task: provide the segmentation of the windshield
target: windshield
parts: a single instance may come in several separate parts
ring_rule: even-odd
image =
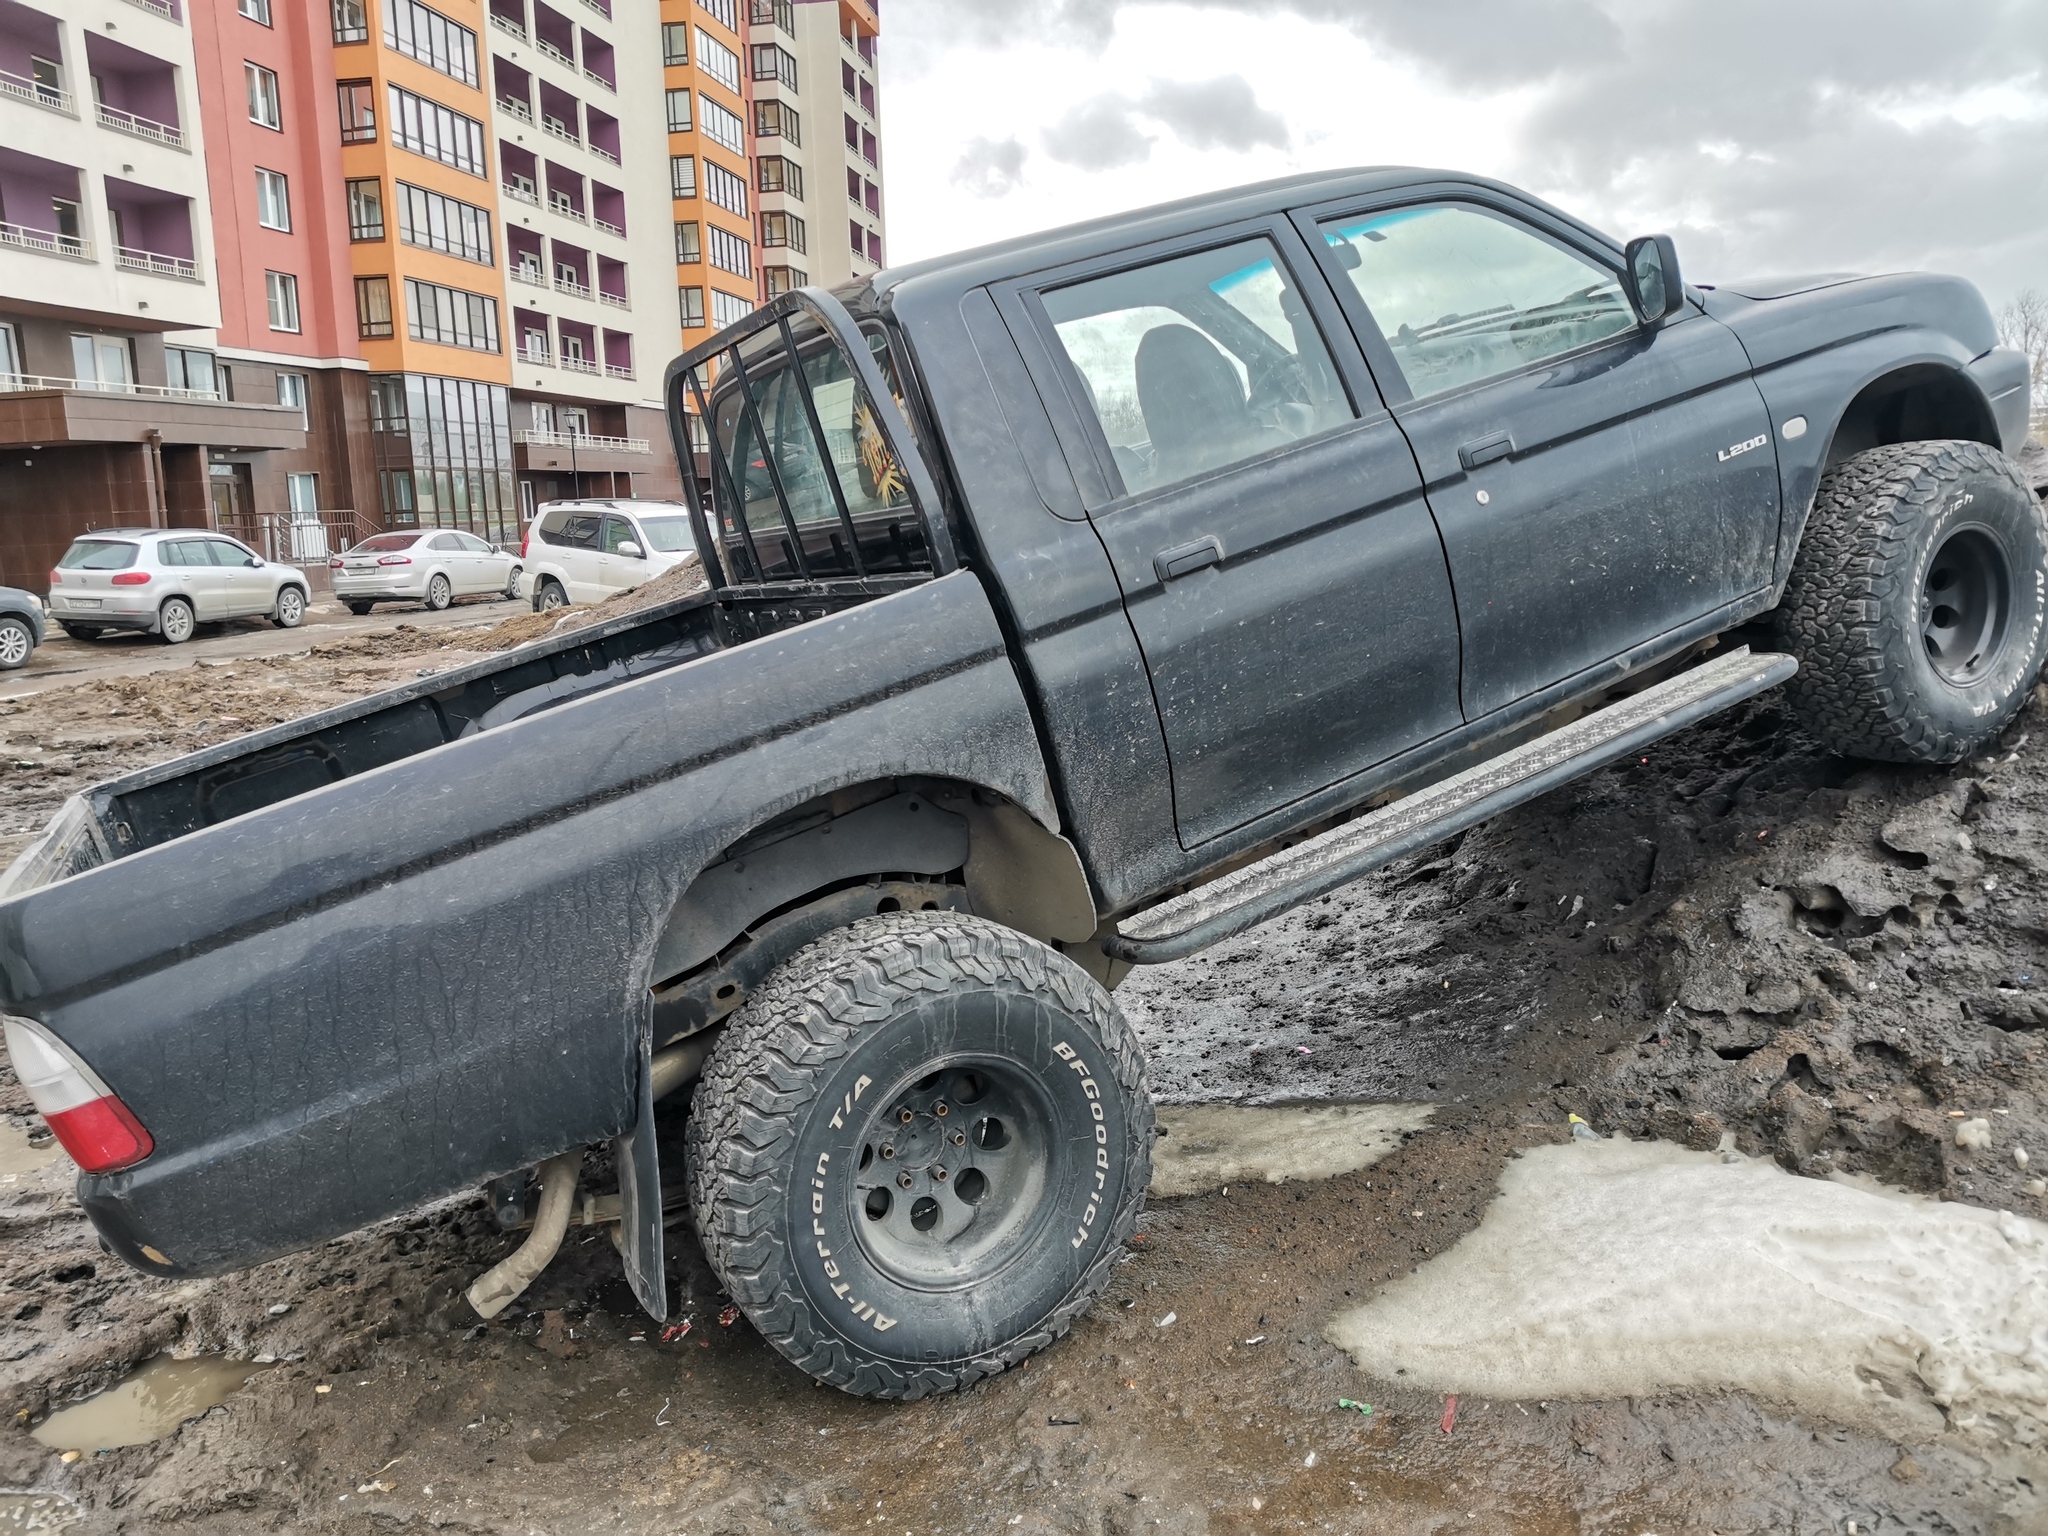
[[[371,537],[354,546],[348,553],[373,553],[403,550],[412,546],[423,535],[416,533],[388,533]]]
[[[682,516],[664,517],[642,517],[638,520],[652,550],[663,553],[690,552],[694,547],[688,519]]]
[[[137,559],[138,546],[132,542],[82,539],[74,542],[58,562],[61,569],[114,570],[129,568]]]

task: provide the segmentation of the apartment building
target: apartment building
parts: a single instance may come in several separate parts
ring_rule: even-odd
[[[809,283],[827,288],[872,275],[884,262],[884,211],[877,59],[878,15],[869,0],[750,0],[749,65],[758,138],[756,169],[763,292],[769,297]]]
[[[753,145],[763,126],[745,62],[744,10],[750,0],[660,0],[660,31],[678,311],[685,349],[754,309],[761,292],[754,222]]]
[[[209,336],[222,319],[193,33],[183,0],[0,0],[0,582],[45,591],[48,570],[76,533],[106,525],[205,526],[213,516],[207,464],[217,448],[254,461],[303,448],[306,434],[296,410],[227,400],[210,349],[177,344],[194,327]]]

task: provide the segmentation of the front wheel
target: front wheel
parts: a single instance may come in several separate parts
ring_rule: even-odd
[[[1958,761],[1993,739],[2023,704],[2042,668],[2048,637],[2048,516],[2011,459],[1972,441],[1928,441],[1878,447],[1846,459],[1823,478],[1775,621],[1783,644],[1802,664],[1787,693],[1802,724],[1825,744],[1846,755],[1904,762],[1939,763]]]
[[[430,579],[425,593],[425,605],[428,610],[438,612],[448,608],[452,600],[452,587],[446,576],[437,574]]]
[[[159,634],[164,644],[177,645],[190,641],[197,627],[194,612],[189,602],[182,598],[174,597],[166,600],[160,608]]]
[[[285,586],[279,591],[273,616],[274,623],[280,628],[291,629],[301,626],[306,612],[306,595],[296,586]]]
[[[511,568],[505,588],[501,594],[506,601],[516,600],[518,593],[518,587],[522,572],[520,567],[516,565]]]
[[[0,670],[15,670],[27,665],[35,647],[35,635],[26,621],[14,616],[0,616]]]
[[[1068,959],[1026,936],[969,915],[920,911],[870,918],[817,941],[778,969],[728,1024],[699,1084],[686,1139],[693,1216],[712,1266],[735,1301],[772,1346],[816,1379],[857,1395],[904,1399],[957,1389],[1015,1365],[1060,1337],[1101,1291],[1135,1225],[1149,1176],[1153,1113],[1138,1045],[1107,993]]]

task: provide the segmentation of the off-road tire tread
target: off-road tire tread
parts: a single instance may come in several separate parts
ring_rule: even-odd
[[[696,1226],[711,1264],[737,1305],[769,1343],[814,1379],[861,1396],[908,1400],[961,1389],[1011,1368],[1059,1339],[1102,1291],[1136,1227],[1150,1173],[1153,1115],[1141,1048],[1106,991],[1063,955],[1013,930],[963,913],[905,912],[868,919],[821,938],[778,969],[732,1018],[704,1070],[686,1133],[689,1194]],[[1051,995],[1095,1033],[1107,1053],[1130,1113],[1127,1184],[1095,1260],[1038,1328],[994,1350],[965,1360],[916,1366],[858,1356],[837,1335],[817,1327],[789,1262],[777,1220],[789,1182],[799,1118],[830,1065],[846,1056],[863,1033],[890,1020],[900,1003],[922,993],[973,989],[1006,980]]]
[[[1966,477],[1982,473],[2010,481],[2040,514],[2031,488],[2009,457],[1973,440],[1936,440],[1880,446],[1849,457],[1823,475],[1774,623],[1784,648],[1800,660],[1800,671],[1786,686],[1787,700],[1807,732],[1845,756],[1914,763],[1956,762],[2001,730],[2011,714],[1988,719],[1972,734],[1962,734],[1908,707],[1900,692],[1885,642],[1887,629],[1916,618],[1920,594],[1903,590],[1912,577],[1913,532]],[[2025,685],[2016,691],[2014,710],[2028,696]]]

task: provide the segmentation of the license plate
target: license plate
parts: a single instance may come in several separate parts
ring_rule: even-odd
[[[87,598],[66,596],[67,605],[75,608],[94,609],[101,607],[101,600],[96,598]]]

